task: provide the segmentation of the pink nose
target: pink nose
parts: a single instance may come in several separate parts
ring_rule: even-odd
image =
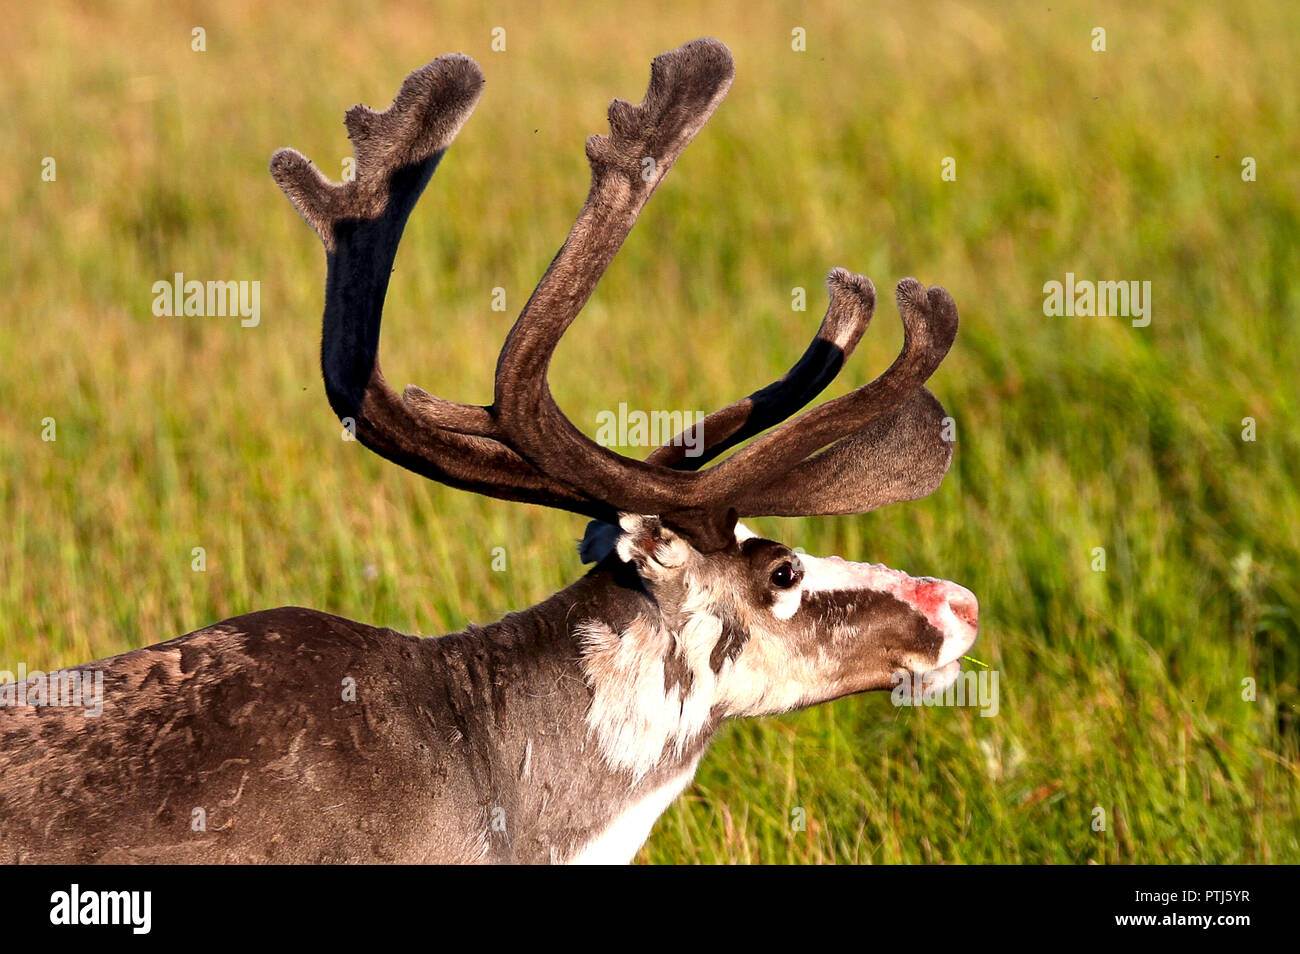
[[[906,578],[901,588],[903,598],[927,615],[939,614],[946,605],[956,618],[972,627],[978,626],[978,602],[973,593],[958,584],[945,580],[928,578]]]
[[[974,595],[964,587],[949,581],[931,578],[907,578],[901,587],[901,596],[923,614],[944,635],[944,643],[940,652],[938,665],[942,666],[959,659],[975,642],[978,624],[978,603]]]
[[[955,584],[948,583],[947,587],[958,592],[948,594],[947,601],[949,606],[956,617],[973,628],[978,626],[978,601],[971,592]]]

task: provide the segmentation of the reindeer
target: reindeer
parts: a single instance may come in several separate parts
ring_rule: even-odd
[[[355,181],[333,184],[293,149],[274,154],[271,175],[325,244],[327,264],[321,364],[330,405],[367,448],[416,473],[471,492],[567,510],[592,519],[580,550],[591,572],[541,603],[488,625],[423,639],[294,606],[254,613],[69,671],[103,675],[103,715],[50,706],[0,707],[0,860],[14,862],[628,862],[660,814],[689,783],[712,735],[724,719],[786,712],[923,675],[938,690],[951,682],[977,631],[977,600],[963,587],[878,566],[805,556],[738,523],[747,516],[856,514],[932,492],[948,469],[953,445],[943,437],[944,409],[923,385],[952,346],[958,314],[948,293],[908,278],[896,288],[906,339],[897,360],[870,384],[794,416],[827,386],[858,342],[875,308],[872,282],[840,268],[830,272],[828,312],[810,346],[783,378],[704,418],[699,457],[675,439],[637,461],[588,439],[559,410],[546,383],[551,354],[674,162],[721,102],[733,79],[733,60],[723,43],[701,38],[654,60],[644,101],[611,103],[608,134],[587,140],[593,182],[578,219],[503,343],[490,407],[462,405],[408,386],[400,396],[385,382],[377,357],[382,305],[404,224],[440,160],[480,97],[483,75],[465,55],[442,56],[410,75],[384,113],[357,106],[345,118],[356,156]],[[711,467],[701,467],[750,438],[757,438]]]

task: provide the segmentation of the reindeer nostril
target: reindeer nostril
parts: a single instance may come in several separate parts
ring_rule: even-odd
[[[949,606],[956,617],[974,628],[978,623],[978,603],[974,596],[968,593],[964,593],[949,599]]]

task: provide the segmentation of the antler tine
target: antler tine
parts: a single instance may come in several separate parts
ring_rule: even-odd
[[[380,225],[380,234],[365,237],[379,239],[374,254],[395,253],[405,222],[435,168],[476,105],[484,82],[480,70],[470,57],[456,54],[440,57],[406,77],[390,108],[381,113],[359,104],[348,111],[345,120],[356,159],[355,178],[341,184],[330,183],[300,152],[283,148],[272,157],[271,173],[292,202],[321,238],[328,254],[336,254],[340,235]],[[373,324],[346,319],[340,327],[331,328],[329,319],[343,317],[327,308],[322,357],[327,371],[342,364],[356,365],[335,379],[348,405],[357,405],[373,371],[378,374],[377,353],[380,313],[388,275],[382,276],[382,287],[374,288],[373,276],[363,284],[354,272],[346,277],[350,299],[361,292],[379,295]],[[494,431],[488,409],[445,400],[421,392],[420,415],[428,424],[489,437]]]
[[[692,457],[686,456],[688,428],[647,456],[648,462],[683,470],[696,470],[730,448],[778,424],[804,407],[830,384],[858,344],[872,317],[875,301],[875,289],[869,278],[836,267],[826,278],[831,302],[816,335],[803,354],[783,377],[746,397],[712,413],[693,429],[707,440],[701,453]]]
[[[798,516],[866,513],[888,504],[925,497],[938,487],[951,462],[954,443],[944,438],[945,409],[928,389],[923,387],[896,409],[811,456],[765,486],[755,487],[735,504],[739,516]]]
[[[943,437],[944,408],[923,385],[949,351],[957,330],[957,309],[943,288],[926,289],[912,278],[899,283],[897,296],[904,327],[904,347],[890,368],[872,382],[784,423],[729,459],[704,472],[692,490],[702,498],[723,501],[737,516],[800,516],[867,512],[889,503],[924,497],[937,487],[952,460],[952,443]],[[785,419],[819,392],[835,375],[830,366],[802,383],[798,369],[819,344],[817,338],[786,378],[706,418],[703,427],[708,438],[704,461],[766,428],[764,420]],[[868,280],[837,268],[830,278],[860,289],[859,299],[866,307],[863,330],[875,295]],[[647,460],[693,470],[700,458],[686,458],[678,445],[658,448]],[[752,401],[767,394],[773,411],[743,416]],[[725,438],[708,429],[712,420],[737,429]],[[770,396],[782,392],[788,403]],[[823,327],[833,319],[829,309]]]
[[[558,341],[589,298],[646,203],[678,157],[723,100],[735,75],[730,51],[720,42],[706,37],[654,58],[647,95],[637,107],[616,98],[607,110],[611,134],[590,136],[585,146],[593,177],[588,196],[572,229],[512,328],[498,359],[493,409],[499,420],[522,426],[550,394],[544,375]]]
[[[958,321],[956,305],[945,290],[937,286],[927,289],[919,281],[909,278],[898,283],[896,297],[904,328],[904,343],[899,355],[887,370],[871,382],[788,420],[704,474],[708,476],[716,475],[725,497],[735,501],[741,513],[757,513],[743,503],[753,499],[758,489],[780,479],[811,454],[894,413],[917,392],[946,356],[955,338]]]
[[[599,496],[625,511],[665,513],[674,509],[680,497],[680,485],[670,478],[687,476],[627,458],[597,445],[575,428],[554,403],[545,375],[559,339],[589,298],[604,271],[628,235],[646,201],[728,91],[735,72],[729,50],[716,40],[701,38],[654,59],[647,93],[639,106],[615,99],[609,109],[610,135],[591,137],[585,146],[593,175],[588,197],[570,233],[509,333],[498,362],[492,411],[507,441],[540,468],[554,473],[589,496]]]
[[[288,148],[277,151],[271,159],[271,173],[291,201],[324,242],[327,252],[335,251],[335,226],[344,222],[374,219],[403,205],[408,215],[433,169],[425,164],[439,162],[478,102],[484,81],[477,64],[466,55],[452,54],[440,57],[407,76],[389,109],[380,114],[361,104],[347,111],[345,122],[357,162],[355,179],[339,184],[330,182],[298,151]],[[398,172],[418,169],[427,174],[416,188],[390,189],[389,179]]]
[[[454,486],[510,500],[530,501],[606,519],[614,512],[608,505],[578,492],[538,469],[497,438],[497,426],[487,408],[451,402],[411,388],[409,401],[401,399],[384,380],[377,358],[383,304],[398,245],[408,216],[438,164],[477,103],[483,87],[483,75],[471,58],[457,54],[440,57],[408,76],[388,110],[379,113],[360,105],[348,111],[345,121],[356,157],[355,179],[332,184],[302,154],[282,148],[271,158],[271,174],[326,246],[328,270],[321,353],[327,396],[340,419],[355,421],[355,435],[365,446],[413,471]]]

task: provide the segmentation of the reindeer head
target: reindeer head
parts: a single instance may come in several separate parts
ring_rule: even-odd
[[[616,531],[598,524],[589,530],[583,551],[591,557],[633,568],[647,596],[629,624],[617,627],[598,619],[586,619],[579,626],[585,672],[595,695],[588,721],[610,762],[638,774],[656,763],[667,746],[681,752],[722,718],[780,713],[860,692],[895,687],[904,673],[915,690],[942,691],[957,675],[960,657],[975,641],[978,609],[974,595],[961,586],[941,579],[915,578],[883,566],[805,555],[736,525],[734,544],[705,554],[658,518],[624,514]]]
[[[405,219],[482,92],[482,74],[467,56],[443,56],[411,75],[385,113],[355,106],[345,120],[358,157],[354,182],[328,183],[301,154],[283,149],[272,158],[272,175],[326,244],[328,267],[322,362],[329,400],[365,445],[415,472],[477,493],[566,509],[595,519],[582,548],[590,560],[634,569],[647,600],[630,624],[579,620],[585,667],[594,690],[591,719],[613,760],[636,771],[674,739],[679,747],[717,718],[788,710],[855,692],[889,687],[899,671],[951,677],[976,632],[976,599],[956,583],[909,577],[883,567],[801,556],[779,543],[755,537],[736,521],[746,516],[855,514],[926,495],[938,486],[952,458],[941,404],[923,386],[951,347],[957,328],[957,309],[946,291],[907,278],[896,287],[905,340],[898,358],[875,381],[799,414],[833,379],[860,339],[874,311],[875,291],[869,279],[838,268],[829,273],[829,309],[810,346],[783,378],[704,418],[690,441],[674,438],[641,461],[602,447],[575,427],[555,404],[546,377],[552,354],[665,175],[729,90],[735,70],[725,45],[703,38],[654,59],[648,92],[639,106],[616,99],[609,108],[610,134],[587,140],[593,183],[575,224],[506,339],[496,369],[493,404],[483,407],[450,402],[409,385],[399,397],[386,382],[376,361],[382,304]],[[700,468],[750,438],[754,440],[711,467]],[[666,720],[662,733],[645,729],[654,719]]]

